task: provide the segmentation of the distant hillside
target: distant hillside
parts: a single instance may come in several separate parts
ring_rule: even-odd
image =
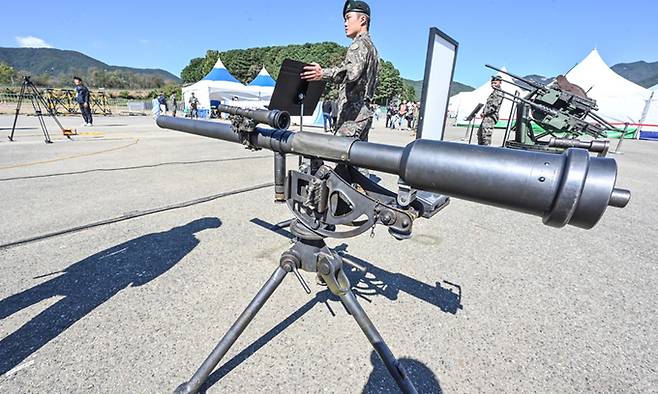
[[[648,63],[644,61],[637,61],[639,62],[617,64],[611,67],[613,71],[625,78],[641,86],[648,88],[658,83],[658,62]]]
[[[453,81],[450,89],[449,96],[453,96],[461,92],[466,92],[475,90],[470,86],[454,81]],[[413,87],[416,93],[416,97],[420,100],[422,96],[422,90],[423,80],[414,81],[402,78],[404,82]]]
[[[61,81],[69,84],[73,75],[78,75],[88,80],[94,80],[94,72],[98,83],[125,85],[127,86],[98,86],[102,87],[109,87],[128,88],[130,84],[143,85],[150,82],[173,83],[180,83],[180,78],[162,69],[144,69],[116,66],[112,66],[76,51],[47,48],[0,48],[0,63],[4,63],[12,67],[19,73],[26,73],[36,77],[47,78],[53,81]],[[148,86],[133,86],[137,87],[150,87]]]
[[[523,78],[531,81],[545,85],[546,85],[552,82],[555,78],[553,77],[545,77],[540,75],[532,74],[530,75],[524,76]]]

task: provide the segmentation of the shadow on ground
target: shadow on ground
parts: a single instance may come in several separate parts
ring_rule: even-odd
[[[221,221],[217,218],[209,217],[200,219],[167,231],[145,235],[94,254],[70,266],[64,270],[35,278],[53,275],[58,276],[0,301],[0,320],[51,297],[63,297],[15,331],[0,341],[0,375],[9,371],[111,297],[129,286],[140,286],[148,283],[166,272],[200,243],[194,234],[202,230],[221,227]]]
[[[432,393],[439,394],[443,393],[436,375],[424,364],[418,360],[407,358],[398,359],[400,364],[404,369],[412,382],[419,393]],[[375,394],[402,393],[396,383],[375,351],[373,350],[370,355],[370,360],[373,366],[373,370],[370,375],[366,384],[363,389],[362,394]]]

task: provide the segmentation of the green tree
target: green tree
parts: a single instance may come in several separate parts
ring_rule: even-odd
[[[380,59],[379,83],[375,95],[375,102],[382,104],[387,104],[394,96],[402,96],[404,88],[403,82],[398,71],[391,62]]]
[[[283,60],[287,58],[309,63],[315,62],[325,67],[333,67],[339,65],[345,57],[347,48],[332,42],[322,42],[297,45],[277,46],[230,50],[221,52],[214,50],[208,50],[204,58],[193,58],[180,74],[184,83],[191,83],[199,81],[209,72],[220,57],[230,73],[243,83],[247,84],[254,78],[264,65],[274,79],[276,79]],[[393,97],[407,97],[412,100],[416,97],[406,90],[399,72],[391,62],[380,59],[379,85],[375,94],[375,101],[381,104],[385,104]],[[328,81],[323,96],[333,100],[338,94],[337,86]]]
[[[417,101],[416,94],[414,87],[407,83],[403,82],[403,89],[402,96],[403,100],[412,101]]]
[[[17,78],[16,77],[16,73],[14,69],[8,65],[0,62],[0,83],[5,84],[13,84]]]
[[[184,68],[181,72],[181,78],[184,83],[193,83],[203,78],[204,74],[202,74],[201,68],[205,58],[195,58],[191,60],[189,65]]]

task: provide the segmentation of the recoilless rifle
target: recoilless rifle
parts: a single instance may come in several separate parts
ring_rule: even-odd
[[[403,147],[367,142],[339,136],[286,130],[290,120],[283,111],[249,110],[221,105],[218,110],[232,114],[232,124],[161,116],[156,119],[160,127],[240,144],[251,150],[266,149],[274,152],[275,201],[285,202],[293,214],[289,229],[295,237],[294,245],[282,254],[277,268],[190,380],[180,385],[175,393],[197,393],[219,362],[288,273],[293,273],[307,293],[312,292],[298,271],[317,273],[318,277],[340,300],[359,325],[403,393],[417,393],[414,385],[356,299],[344,270],[344,264],[363,271],[360,266],[326,245],[324,238],[348,238],[364,233],[377,225],[384,226],[396,240],[411,238],[413,221],[421,217],[430,218],[449,203],[449,196],[540,216],[546,225],[557,227],[568,225],[589,229],[597,223],[608,206],[624,207],[630,199],[630,192],[615,187],[617,168],[614,159],[590,156],[585,149],[569,149],[561,154],[486,147],[430,140],[416,140]],[[360,173],[355,167],[397,175],[399,179],[397,192],[386,189]],[[289,153],[307,158],[297,169],[287,171],[285,158]],[[257,123],[264,123],[274,128],[260,128]],[[333,168],[325,162],[337,163]]]

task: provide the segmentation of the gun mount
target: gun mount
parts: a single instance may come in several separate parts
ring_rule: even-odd
[[[417,140],[403,147],[372,143],[333,135],[253,127],[247,132],[241,131],[241,122],[232,124],[159,116],[156,123],[161,127],[273,151],[275,156],[275,197],[285,200],[295,217],[289,225],[295,240],[293,246],[282,254],[275,271],[192,377],[177,388],[176,393],[197,393],[218,364],[288,273],[293,273],[307,294],[311,291],[298,270],[316,273],[320,282],[339,298],[367,337],[389,372],[404,393],[417,393],[409,376],[401,366],[352,292],[343,266],[361,267],[326,245],[325,237],[347,238],[361,234],[377,225],[384,225],[393,237],[399,240],[411,237],[413,220],[421,217],[430,218],[449,203],[446,195],[541,216],[545,224],[558,227],[568,224],[587,229],[596,224],[608,206],[624,207],[630,199],[630,191],[616,188],[616,164],[613,159],[592,157],[583,149],[570,149],[560,155],[538,152],[494,148],[427,140]],[[396,175],[399,179],[397,193],[387,190],[360,173],[354,166]],[[285,171],[285,157],[289,153],[310,159],[297,170]],[[333,169],[324,162],[338,163]]]

